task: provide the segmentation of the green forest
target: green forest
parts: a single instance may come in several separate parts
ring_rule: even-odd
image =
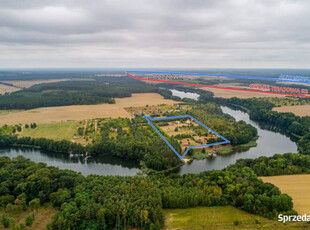
[[[97,78],[91,78],[88,80],[76,80],[52,83],[46,83],[30,86],[32,87],[8,94],[0,95],[0,110],[9,109],[30,109],[42,107],[73,105],[83,105],[105,103],[115,103],[114,98],[130,97],[132,93],[147,93],[152,92],[161,94],[166,98],[170,98],[179,99],[171,96],[171,92],[154,86],[147,85],[146,83],[137,81],[127,77],[107,77],[101,78]]]
[[[131,228],[154,229],[161,229],[164,223],[163,208],[185,208],[203,206],[222,206],[231,205],[240,209],[269,218],[275,218],[279,213],[294,214],[292,198],[280,192],[278,188],[271,184],[262,182],[255,173],[255,163],[239,161],[226,169],[209,171],[198,174],[189,174],[181,176],[172,174],[167,176],[163,175],[125,177],[117,176],[104,176],[92,175],[85,177],[78,173],[68,170],[60,170],[54,167],[49,167],[42,163],[35,163],[20,156],[11,160],[7,157],[0,157],[0,207],[21,212],[36,204],[37,206],[49,203],[59,209],[48,226],[49,229],[124,229]],[[295,158],[294,162],[286,163],[285,168],[292,166],[300,169],[304,167],[302,162],[305,158],[310,162],[310,156],[304,156],[296,154],[286,154],[285,158]],[[277,170],[275,164],[267,165],[275,171]],[[272,160],[282,162],[281,158]],[[4,219],[9,217],[5,215]]]

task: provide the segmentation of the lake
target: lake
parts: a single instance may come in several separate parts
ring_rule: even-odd
[[[136,175],[136,173],[140,171],[138,162],[130,160],[126,160],[114,157],[102,156],[91,156],[86,158],[83,156],[70,156],[67,154],[52,153],[36,149],[18,148],[9,148],[5,149],[0,149],[0,156],[4,156],[15,157],[21,154],[35,162],[44,162],[48,165],[58,167],[62,169],[70,169],[81,173],[86,176],[90,174],[107,175]],[[277,153],[281,154],[289,152],[297,152],[297,148],[296,144],[284,135],[276,132],[267,130],[260,128],[258,124],[250,119],[248,114],[239,110],[234,110],[225,106],[221,106],[223,112],[229,114],[234,117],[237,121],[242,120],[251,125],[257,128],[259,137],[257,141],[257,146],[253,147],[246,151],[238,152],[225,156],[215,156],[217,157],[201,160],[195,160],[188,164],[184,164],[175,172],[179,174],[193,173],[197,173],[208,170],[217,169],[221,169],[233,163],[240,158],[256,158],[262,156],[271,156]],[[184,92],[172,89],[173,95],[183,98],[188,98],[197,100],[200,95],[196,93]]]
[[[37,149],[27,148],[7,148],[3,149],[0,149],[0,156],[7,156],[11,158],[16,157],[19,155],[23,155],[25,157],[30,159],[35,162],[45,162],[47,165],[59,167],[61,169],[70,169],[81,173],[86,176],[91,174],[106,175],[136,175],[136,173],[140,171],[138,162],[130,160],[126,160],[114,157],[104,156],[91,156],[86,158],[83,156],[71,155],[59,153],[48,152]]]
[[[170,92],[171,90],[173,96],[176,96],[182,98],[180,99],[187,98],[195,100],[198,100],[198,98],[200,95],[196,93],[186,92],[181,91],[174,89],[170,89]]]

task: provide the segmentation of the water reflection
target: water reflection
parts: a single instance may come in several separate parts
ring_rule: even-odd
[[[200,95],[196,93],[186,92],[181,91],[174,89],[170,89],[170,92],[171,90],[173,96],[176,96],[182,98],[180,99],[187,98],[195,100],[199,100],[198,99]]]
[[[44,162],[48,165],[58,167],[62,169],[70,169],[81,173],[86,176],[91,174],[106,175],[136,175],[136,173],[140,171],[139,168],[139,163],[135,161],[116,158],[117,157],[103,156],[90,156],[86,158],[82,155],[71,155],[58,153],[48,152],[36,149],[24,148],[7,148],[5,149],[0,149],[0,156],[7,156],[11,158],[21,155],[35,162]]]
[[[212,159],[198,160],[193,161],[191,164],[186,164],[178,169],[177,173],[181,174],[190,173],[197,173],[208,170],[217,169],[221,169],[233,163],[238,159],[243,158],[256,158],[262,156],[271,156],[277,153],[281,154],[289,152],[297,152],[297,148],[296,144],[287,137],[279,133],[268,130],[261,129],[258,124],[250,119],[248,114],[239,110],[233,110],[225,106],[221,106],[223,112],[229,114],[234,117],[237,121],[242,120],[251,125],[257,128],[259,137],[257,141],[258,146],[253,147],[246,151],[242,151],[226,156],[218,156]]]

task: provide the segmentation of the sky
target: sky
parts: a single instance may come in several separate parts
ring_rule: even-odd
[[[0,15],[0,68],[63,68],[82,67],[113,68],[117,67],[128,68],[310,68],[310,1],[306,0],[172,0],[43,0],[1,0]]]

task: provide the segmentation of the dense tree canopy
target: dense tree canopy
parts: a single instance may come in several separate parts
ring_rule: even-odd
[[[43,163],[35,163],[22,157],[15,158],[11,160],[6,157],[0,157],[0,206],[5,207],[17,207],[21,205],[30,208],[35,208],[40,204],[50,202],[59,210],[53,218],[51,225],[52,229],[124,229],[128,228],[161,229],[164,223],[163,208],[184,208],[202,206],[231,205],[252,213],[258,214],[270,218],[276,217],[278,213],[292,213],[292,199],[287,195],[280,193],[279,189],[268,183],[263,183],[250,167],[232,167],[225,170],[219,170],[209,171],[198,174],[189,174],[181,176],[175,175],[139,176],[129,177],[92,175],[85,177],[78,173],[68,170],[60,170],[54,167],[48,167]]]
[[[155,86],[148,85],[143,82],[137,81],[127,77],[103,77],[92,79],[79,81],[79,80],[68,81],[35,85],[29,88],[9,94],[0,95],[0,109],[29,109],[41,107],[55,106],[76,105],[106,103],[115,103],[114,98],[130,97],[132,93],[139,93],[154,92],[161,93],[166,97],[171,97],[169,91],[161,89]]]

